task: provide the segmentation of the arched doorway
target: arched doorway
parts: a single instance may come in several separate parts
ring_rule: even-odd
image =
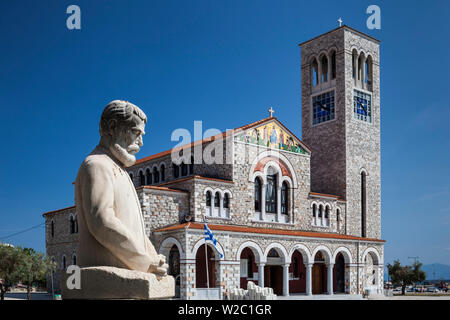
[[[334,271],[333,277],[334,281],[333,282],[334,292],[339,293],[345,293],[345,259],[342,253],[338,253],[335,263],[333,273]]]
[[[168,274],[174,277],[175,279],[175,296],[180,298],[180,254],[177,246],[173,245],[170,250],[169,252],[168,259]]]
[[[327,293],[327,278],[325,260],[324,256],[321,251],[318,251],[315,256],[314,259],[314,264],[312,268],[312,293],[315,294],[320,294]]]
[[[247,288],[248,281],[251,281],[258,285],[258,276],[257,278],[258,268],[255,259],[255,255],[250,248],[246,247],[241,253],[240,258],[240,287],[244,289],[248,289]]]
[[[364,263],[363,286],[363,290],[368,290],[371,292],[377,292],[378,287],[377,280],[378,261],[378,257],[372,252],[369,252],[365,255],[364,259]]]
[[[279,295],[283,295],[283,268],[281,265],[283,260],[275,247],[269,250],[267,257],[267,264],[264,269],[264,286],[272,288],[275,294]]]
[[[208,288],[207,277],[206,266],[205,247],[205,243],[198,248],[196,255],[196,288]],[[207,246],[208,270],[209,288],[216,288],[216,275],[215,254],[213,250],[210,246]]]
[[[302,254],[297,250],[295,250],[291,258],[291,263],[289,268],[289,272],[292,276],[292,280],[289,281],[289,293],[306,293],[306,270]]]

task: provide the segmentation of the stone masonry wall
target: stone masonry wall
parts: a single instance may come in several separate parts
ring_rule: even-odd
[[[55,293],[60,293],[61,288],[60,284],[63,271],[63,256],[66,256],[66,267],[72,264],[72,259],[75,254],[77,257],[78,241],[78,233],[70,233],[70,215],[76,216],[76,211],[75,207],[70,207],[57,212],[54,212],[44,215],[45,220],[46,240],[46,252],[47,256],[52,257],[57,264],[55,273],[53,275],[53,284]],[[48,289],[51,293],[51,277],[47,278]],[[54,237],[51,233],[51,222],[54,221]]]

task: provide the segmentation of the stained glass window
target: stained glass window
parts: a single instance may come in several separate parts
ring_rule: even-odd
[[[368,122],[372,122],[372,114],[371,95],[357,90],[354,90],[354,117],[357,119]]]
[[[288,187],[286,182],[283,182],[281,190],[281,213],[284,214],[288,214]]]
[[[256,177],[255,182],[255,202],[254,207],[255,205],[255,211],[257,211],[257,212],[261,211],[261,198],[262,184],[260,179]]]
[[[276,175],[269,175],[267,176],[266,197],[266,212],[269,213],[276,213],[277,211],[277,200],[276,179]]]
[[[216,192],[214,198],[214,207],[219,208],[220,206],[220,196],[218,192]]]
[[[317,124],[332,120],[335,118],[335,107],[334,90],[312,97],[313,115],[313,124]]]
[[[211,206],[211,192],[209,191],[207,191],[206,196],[206,206],[209,207]]]

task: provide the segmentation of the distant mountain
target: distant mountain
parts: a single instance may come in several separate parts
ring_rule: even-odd
[[[433,264],[423,265],[421,270],[425,271],[426,275],[426,280],[437,280],[441,279],[448,280],[450,279],[450,266],[442,264],[436,263]],[[387,268],[385,268],[384,279],[386,282],[388,279],[388,275]]]

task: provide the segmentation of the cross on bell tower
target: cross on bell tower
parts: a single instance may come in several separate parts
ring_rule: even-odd
[[[340,28],[342,25],[343,20],[340,18],[338,19],[339,25]]]
[[[270,115],[270,117],[273,117],[273,113],[275,112],[271,106],[270,109],[268,111]]]

